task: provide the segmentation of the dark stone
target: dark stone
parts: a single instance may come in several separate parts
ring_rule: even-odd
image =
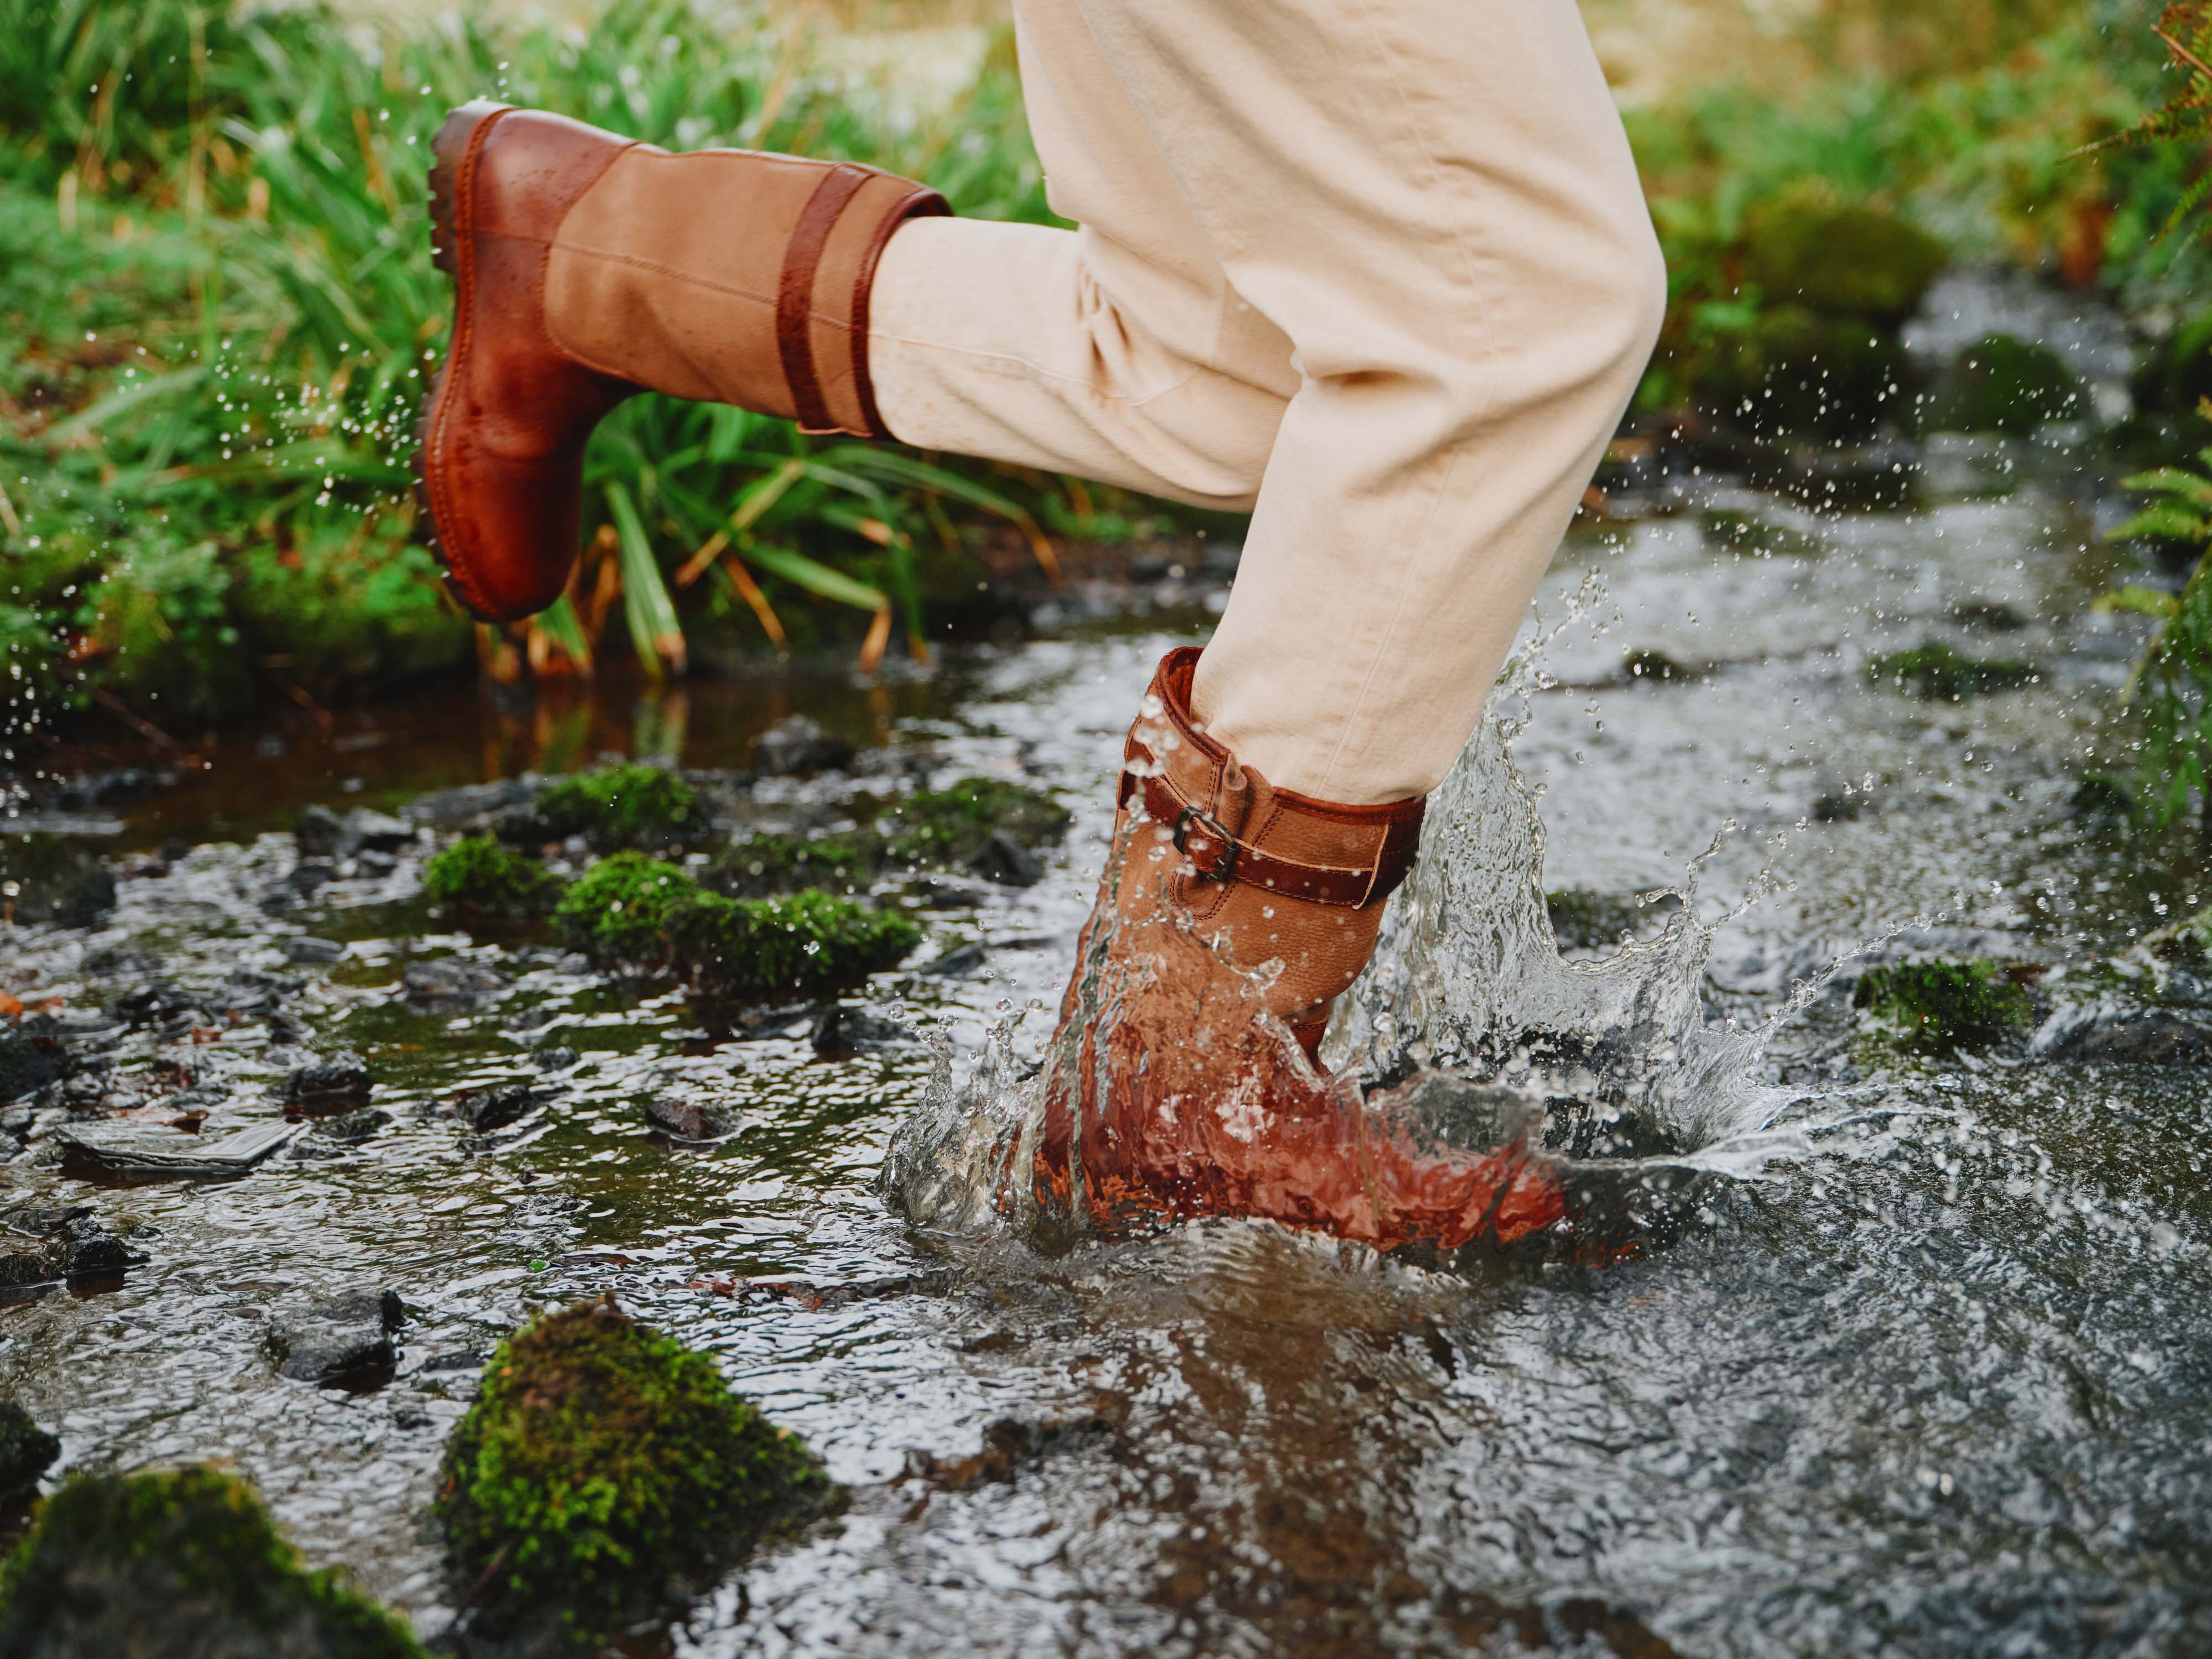
[[[1694,677],[1694,670],[1656,649],[1638,648],[1624,653],[1621,672],[1624,678],[1632,681],[1686,681]]]
[[[2037,1031],[2029,1052],[2037,1058],[2197,1067],[2212,1066],[2212,1026],[2171,1012],[2099,1002],[2059,1010]]]
[[[368,1100],[372,1079],[362,1057],[350,1050],[341,1050],[312,1060],[288,1075],[280,1091],[283,1100],[311,1115],[333,1114],[361,1106]]]
[[[443,830],[483,825],[510,809],[526,806],[533,793],[530,786],[519,780],[508,779],[433,792],[416,798],[405,810],[407,817],[416,824]]]
[[[325,805],[313,805],[303,809],[296,820],[295,830],[295,847],[301,858],[333,858],[352,849],[348,846],[346,824],[338,814]]]
[[[827,735],[818,723],[805,715],[793,715],[763,733],[756,741],[754,761],[757,770],[766,775],[793,775],[845,768],[852,762],[855,752],[853,744]]]
[[[915,971],[922,975],[937,977],[968,977],[979,971],[985,963],[985,952],[981,943],[971,943],[954,949],[919,967]]]
[[[548,1072],[566,1070],[579,1063],[580,1057],[574,1048],[562,1045],[550,1045],[532,1050],[531,1060],[539,1070]]]
[[[78,929],[98,927],[116,906],[116,886],[112,873],[100,856],[74,843],[44,833],[0,836],[0,917],[24,925],[54,925]]]
[[[349,812],[344,818],[344,829],[353,851],[380,854],[390,854],[412,843],[416,838],[416,827],[404,819],[362,807]]]
[[[2031,438],[2047,422],[2078,419],[2088,412],[2089,404],[2081,380],[2057,354],[2043,345],[1999,333],[1962,349],[1925,406],[1923,425],[1929,429],[1966,432],[2002,432],[2016,437]]]
[[[976,874],[996,884],[1020,887],[1035,886],[1042,878],[1043,869],[1036,857],[1006,831],[995,830],[969,867]]]
[[[69,1055],[51,1019],[36,1016],[10,1027],[0,1027],[0,1103],[20,1099],[61,1080],[70,1071]]]
[[[326,964],[337,962],[344,955],[345,947],[337,942],[310,935],[300,935],[286,940],[283,955],[288,962],[304,964]]]
[[[244,1015],[267,1012],[283,1000],[299,994],[304,988],[304,981],[294,977],[249,969],[235,969],[204,999],[220,1012]]]
[[[270,1041],[279,1044],[291,1045],[305,1042],[309,1035],[309,1029],[304,1021],[288,1012],[279,1011],[270,1015],[266,1023]]]
[[[19,1498],[30,1492],[62,1449],[58,1437],[38,1425],[15,1401],[0,1401],[0,1504]]]
[[[345,859],[366,848],[390,852],[413,842],[416,827],[404,820],[368,809],[353,809],[342,816],[325,806],[312,805],[302,810],[295,827],[295,845],[301,859]]]
[[[1856,821],[1863,816],[1865,805],[1865,795],[1845,789],[1827,791],[1815,797],[1810,806],[1810,816],[1816,823],[1836,823]]]
[[[404,1322],[404,1309],[396,1291],[360,1289],[319,1299],[272,1318],[268,1339],[283,1376],[321,1386],[362,1389],[379,1386],[390,1380],[397,1360],[392,1337]]]
[[[898,748],[877,748],[859,752],[847,768],[857,778],[925,784],[936,763],[934,756],[925,750]]]
[[[158,973],[161,960],[151,952],[123,945],[106,945],[85,954],[80,968],[86,975],[104,978],[143,978]]]
[[[453,1103],[455,1115],[474,1132],[482,1135],[514,1124],[549,1097],[546,1093],[524,1084],[487,1089],[466,1091],[456,1097]]]
[[[285,884],[292,892],[303,898],[310,896],[322,886],[335,878],[336,872],[332,864],[319,860],[302,860],[285,877]]]
[[[19,1290],[70,1279],[121,1273],[137,1261],[125,1241],[112,1235],[85,1206],[72,1206],[65,1210],[20,1212],[9,1219],[12,1228],[21,1233],[39,1227],[37,1247],[0,1255],[0,1289]]]
[[[365,1141],[393,1121],[389,1113],[375,1109],[364,1109],[349,1112],[321,1121],[315,1126],[315,1133],[333,1141],[350,1145]]]
[[[915,1032],[902,1024],[876,1016],[863,1009],[833,1005],[823,1011],[810,1035],[814,1052],[823,1056],[848,1054],[915,1042]]]
[[[365,877],[380,878],[391,875],[398,867],[398,860],[394,854],[371,849],[357,854],[355,862],[358,873]]]
[[[680,1139],[707,1141],[730,1133],[737,1126],[737,1121],[726,1107],[694,1101],[656,1098],[647,1103],[645,1111],[647,1121],[659,1129]]]
[[[505,976],[488,966],[456,957],[410,963],[403,972],[403,983],[410,999],[430,1009],[460,1009],[477,1006],[503,992],[507,983]]]

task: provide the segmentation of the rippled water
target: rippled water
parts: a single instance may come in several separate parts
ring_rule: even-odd
[[[0,1308],[0,1382],[63,1434],[74,1466],[220,1455],[252,1474],[313,1560],[342,1560],[434,1632],[448,1596],[423,1517],[441,1445],[490,1345],[534,1307],[607,1290],[723,1360],[734,1383],[815,1442],[855,1496],[843,1522],[748,1565],[671,1638],[686,1652],[1188,1654],[2189,1655],[2212,1649],[2212,1323],[2203,1072],[1981,1060],[1862,1071],[1837,960],[1918,917],[1923,942],[2051,963],[2113,948],[2204,893],[2186,850],[2094,846],[2065,815],[2075,776],[2107,731],[2130,639],[2087,606],[2109,574],[2074,479],[2019,453],[1955,447],[1936,454],[1914,510],[1823,516],[1719,487],[1571,545],[1545,601],[1558,617],[1593,569],[1601,580],[1511,699],[1513,782],[1493,732],[1437,805],[1434,843],[1331,1053],[1377,1070],[1479,1063],[1659,1128],[1697,1199],[1607,1267],[1539,1261],[1453,1273],[1235,1221],[1040,1254],[994,1225],[913,1229],[885,1207],[877,1177],[901,1121],[1015,1085],[1043,1039],[1103,849],[1120,733],[1161,650],[1202,629],[1206,606],[1064,629],[895,687],[781,690],[860,741],[934,744],[942,776],[1003,769],[1066,789],[1078,823],[1043,884],[938,912],[916,962],[980,939],[988,977],[884,976],[868,1000],[903,1006],[945,1048],[823,1061],[799,1030],[737,1042],[661,989],[608,983],[553,949],[444,934],[411,897],[416,855],[276,920],[258,901],[293,860],[282,826],[304,799],[349,805],[612,747],[723,764],[784,708],[757,688],[701,687],[638,718],[396,713],[269,759],[223,752],[213,776],[131,810],[126,845],[240,834],[122,883],[122,909],[100,936],[0,933],[0,985],[90,1003],[148,976],[90,975],[87,951],[122,943],[190,988],[249,965],[299,975],[315,1042],[363,1048],[393,1124],[343,1156],[273,1162],[235,1183],[90,1189],[27,1157],[0,1174],[15,1197],[92,1202],[110,1225],[155,1228],[121,1289]],[[412,1311],[395,1381],[357,1396],[280,1381],[264,1348],[265,1312],[296,1294],[363,1283],[397,1288]],[[1867,686],[1866,654],[1935,637],[2045,667],[2024,692],[1936,706]],[[1685,890],[1691,909],[1610,962],[1550,954],[1539,892]],[[235,1091],[210,1127],[277,1113],[261,1091],[294,1060],[252,1024],[186,1051],[129,1036],[125,1073],[182,1057]],[[550,1106],[479,1143],[431,1108],[465,1085],[530,1079],[548,1042],[580,1054]],[[514,976],[489,1007],[433,1017],[399,994],[409,958],[471,954]],[[642,1103],[673,1093],[728,1106],[738,1133],[702,1147],[654,1134]],[[301,930],[349,942],[334,968],[286,966],[282,939]],[[1624,647],[1662,650],[1688,671],[1670,680],[1622,677]],[[836,811],[834,785],[771,787],[776,810]],[[1858,817],[1818,822],[1820,797],[1859,802]]]

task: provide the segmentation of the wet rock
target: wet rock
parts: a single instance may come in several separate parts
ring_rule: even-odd
[[[2105,773],[2089,773],[2081,776],[2069,799],[2069,814],[2075,822],[2092,830],[2112,831],[2133,829],[2140,811],[2131,789],[2119,779]]]
[[[302,860],[342,860],[367,848],[390,852],[413,842],[415,827],[402,819],[368,809],[354,809],[342,815],[318,804],[303,809],[295,824],[295,843]]]
[[[1843,784],[1822,791],[1814,798],[1808,812],[1814,822],[1826,823],[1854,822],[1863,817],[1867,802],[1866,795],[1850,784]]]
[[[318,1299],[272,1318],[268,1340],[281,1375],[293,1380],[358,1390],[378,1386],[390,1380],[397,1360],[392,1338],[404,1321],[404,1308],[396,1291],[360,1288]]]
[[[819,1004],[799,1003],[745,1010],[735,1015],[731,1021],[732,1035],[741,1040],[755,1041],[799,1036],[811,1031],[821,1014]]]
[[[431,902],[456,915],[471,919],[525,918],[548,914],[558,900],[563,884],[540,863],[488,836],[461,838],[437,853],[425,864],[421,878],[424,894]]]
[[[453,1101],[453,1114],[471,1130],[481,1135],[513,1125],[553,1097],[550,1091],[523,1084],[464,1091]]]
[[[398,867],[398,858],[392,853],[374,849],[367,849],[357,854],[354,861],[356,872],[363,877],[381,878],[392,874]]]
[[[171,769],[127,767],[103,770],[52,782],[33,796],[43,810],[61,812],[83,813],[136,800],[174,786],[180,774]]]
[[[1999,432],[2022,438],[2033,437],[2046,422],[2081,419],[2089,410],[2087,392],[2079,377],[2047,346],[1996,333],[1960,350],[1924,407],[1923,422],[1929,429],[1972,433]]]
[[[520,780],[508,779],[433,792],[416,798],[405,810],[407,817],[417,825],[441,830],[488,826],[509,810],[527,805],[534,792],[531,785]]]
[[[1696,677],[1698,671],[1659,651],[1647,647],[1629,650],[1623,654],[1621,672],[1624,678],[1632,681],[1674,682],[1689,680]]]
[[[362,1055],[349,1050],[340,1050],[315,1059],[293,1071],[280,1087],[281,1097],[289,1104],[313,1116],[343,1112],[367,1103],[372,1086],[369,1071]]]
[[[151,952],[126,945],[106,945],[87,953],[81,963],[81,970],[86,976],[104,979],[146,979],[157,975],[161,965],[161,958]]]
[[[558,1044],[540,1046],[531,1052],[531,1062],[542,1072],[552,1072],[566,1070],[580,1063],[580,1056],[574,1048]]]
[[[1970,657],[1943,643],[1933,643],[1874,658],[1867,663],[1865,675],[1871,684],[1905,691],[1926,700],[1955,702],[1972,696],[2014,689],[2036,682],[2041,677],[2034,664],[2014,659],[1984,659]]]
[[[944,789],[916,794],[888,811],[878,824],[892,860],[921,867],[963,868],[981,857],[994,836],[1002,836],[1032,854],[1055,845],[1063,838],[1071,819],[1067,811],[1051,793],[1000,779],[970,776]]]
[[[310,1035],[309,1028],[304,1021],[288,1012],[278,1011],[270,1014],[265,1023],[271,1042],[284,1045],[295,1045],[305,1042]]]
[[[9,1218],[9,1231],[36,1238],[35,1245],[0,1255],[0,1290],[21,1290],[67,1280],[119,1273],[139,1261],[125,1241],[112,1234],[88,1206],[69,1206],[57,1210],[18,1212]]]
[[[794,715],[766,731],[756,741],[753,757],[755,768],[764,775],[795,775],[844,769],[852,763],[855,753],[853,744],[827,735],[817,722],[805,715]]]
[[[834,1005],[823,1010],[809,1036],[814,1052],[823,1056],[844,1055],[916,1042],[916,1034],[908,1027],[861,1009]]]
[[[63,1152],[64,1172],[82,1179],[126,1184],[173,1179],[230,1179],[246,1175],[294,1139],[298,1127],[279,1120],[256,1123],[222,1136],[207,1136],[154,1126],[113,1122],[68,1125],[56,1131],[55,1139]]]
[[[921,975],[934,977],[954,978],[970,977],[981,969],[987,958],[981,943],[971,943],[954,948],[914,970]]]
[[[362,808],[350,811],[344,818],[344,829],[354,850],[373,854],[391,854],[412,843],[416,836],[414,826],[402,819],[372,809]]]
[[[970,910],[979,908],[985,902],[986,896],[981,890],[958,884],[930,878],[920,878],[911,884],[911,890],[927,908],[940,910]]]
[[[50,834],[0,836],[0,919],[24,925],[52,925],[76,928],[97,927],[113,910],[117,899],[114,877],[102,859],[88,849]]]
[[[608,1300],[544,1317],[504,1342],[485,1371],[481,1395],[458,1426],[447,1451],[438,1506],[455,1583],[476,1590],[471,1632],[514,1640],[519,1650],[591,1650],[634,1619],[661,1609],[672,1585],[701,1586],[719,1579],[762,1538],[792,1528],[830,1507],[838,1496],[812,1452],[730,1390],[714,1361],[632,1321]],[[553,1526],[566,1495],[588,1479],[595,1495],[589,1522]]]
[[[508,983],[505,976],[491,967],[459,957],[449,957],[410,963],[403,973],[402,983],[410,1000],[430,1010],[460,1010],[477,1006],[504,992]]]
[[[738,1127],[738,1118],[730,1109],[719,1103],[657,1097],[647,1103],[644,1115],[653,1127],[681,1139],[706,1140],[724,1137]]]
[[[936,763],[934,756],[927,750],[901,748],[879,748],[860,751],[845,768],[857,779],[925,784]]]
[[[865,891],[881,868],[888,853],[883,836],[872,830],[855,830],[810,838],[781,834],[757,834],[715,855],[702,874],[702,883],[714,890],[734,897],[758,897],[810,889],[847,894]]]
[[[2036,1031],[2028,1046],[2033,1058],[2199,1067],[2212,1065],[2212,1024],[2171,1011],[2124,1006],[2106,1000],[2057,1009]]]
[[[1021,1468],[1059,1453],[1110,1446],[1120,1438],[1127,1413],[1125,1408],[1096,1412],[1059,1421],[1026,1421],[1011,1417],[996,1419],[983,1429],[978,1452],[958,1458],[939,1458],[925,1451],[913,1450],[908,1453],[905,1472],[908,1478],[921,1478],[945,1491],[963,1492],[985,1484],[1012,1485]]]
[[[48,1467],[60,1455],[61,1443],[56,1436],[39,1425],[18,1403],[11,1400],[0,1400],[0,1506],[19,1499],[33,1491]]]
[[[72,1066],[58,1027],[49,1017],[40,1016],[23,1020],[12,1026],[0,1026],[0,1103],[19,1100],[64,1079]]]
[[[310,898],[321,887],[336,878],[335,866],[326,860],[301,860],[284,878],[284,887],[300,899]]]
[[[2033,1008],[2027,990],[1992,960],[1904,962],[1871,969],[1860,977],[1853,994],[1853,1006],[1882,1026],[1899,1047],[1926,1054],[1988,1047],[2027,1027]]]
[[[248,968],[234,970],[203,1000],[219,1013],[245,1016],[265,1013],[304,990],[304,981],[294,977]]]
[[[296,849],[302,858],[332,858],[351,849],[347,846],[345,824],[339,814],[321,805],[311,805],[302,810],[295,822],[294,835]]]
[[[353,1110],[320,1121],[313,1127],[315,1134],[341,1145],[356,1145],[367,1140],[394,1121],[390,1113],[374,1108]]]
[[[91,1656],[159,1659],[424,1659],[406,1624],[350,1589],[337,1573],[307,1571],[248,1486],[227,1473],[201,1467],[128,1475],[75,1475],[46,1499],[13,1566],[6,1603],[0,1607],[0,1651],[13,1659],[88,1659]]]
[[[288,962],[302,964],[325,965],[337,962],[345,955],[345,946],[338,942],[311,935],[298,935],[288,939],[283,951]]]
[[[1039,860],[1012,836],[1004,831],[994,830],[969,867],[984,879],[996,884],[1019,887],[1034,886],[1042,878],[1043,868]]]

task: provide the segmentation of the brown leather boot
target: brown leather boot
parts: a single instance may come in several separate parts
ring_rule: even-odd
[[[1352,1079],[1322,1076],[1312,1066],[1334,998],[1348,988],[1372,956],[1385,902],[1412,867],[1425,806],[1419,798],[1379,806],[1339,805],[1273,787],[1195,726],[1188,700],[1199,650],[1186,647],[1163,659],[1126,745],[1115,838],[1048,1059],[1043,1121],[1030,1176],[1044,1211],[1109,1229],[1136,1215],[1236,1214],[1268,1218],[1387,1247],[1419,1239],[1454,1249],[1481,1236],[1509,1242],[1559,1218],[1561,1195],[1553,1167],[1525,1146],[1472,1149],[1435,1146],[1368,1104]]]
[[[596,423],[621,399],[646,389],[797,419],[805,430],[887,437],[869,381],[866,355],[868,298],[877,263],[893,231],[911,216],[950,211],[936,191],[873,168],[730,149],[675,155],[557,116],[479,101],[456,109],[434,141],[432,182],[434,262],[453,279],[455,309],[447,357],[426,401],[416,461],[422,495],[458,597],[483,620],[509,621],[541,611],[563,591],[578,551],[582,452]]]

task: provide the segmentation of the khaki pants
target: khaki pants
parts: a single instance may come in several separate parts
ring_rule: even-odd
[[[1430,791],[1455,762],[1651,349],[1664,306],[1664,273],[1626,141],[1572,0],[1015,0],[1025,99],[1054,208],[1079,230],[925,218],[900,229],[884,253],[872,303],[870,363],[885,423],[908,442],[1078,474],[1255,516],[1231,600],[1197,673],[1193,707],[1217,739],[1276,785],[1344,804],[1376,804]]]

